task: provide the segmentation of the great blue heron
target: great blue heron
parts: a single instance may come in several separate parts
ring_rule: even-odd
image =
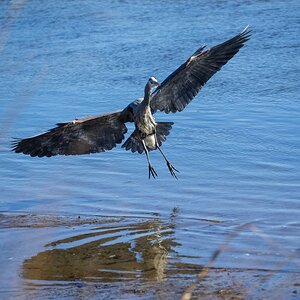
[[[88,154],[110,150],[123,141],[127,128],[125,123],[134,122],[136,128],[122,146],[127,150],[131,149],[132,152],[146,153],[150,177],[156,178],[157,174],[150,161],[149,151],[158,149],[162,155],[172,176],[176,178],[177,169],[170,163],[160,147],[172,128],[173,122],[156,122],[152,114],[159,110],[166,113],[182,111],[211,77],[234,56],[251,36],[251,30],[247,26],[241,33],[223,43],[206,50],[204,46],[200,48],[184,63],[160,84],[154,77],[150,77],[145,87],[144,97],[132,102],[124,109],[116,112],[80,119],[76,119],[70,122],[58,123],[56,127],[42,134],[28,138],[14,140],[12,147],[12,151],[40,157],[47,156]],[[152,95],[151,90],[156,88]]]

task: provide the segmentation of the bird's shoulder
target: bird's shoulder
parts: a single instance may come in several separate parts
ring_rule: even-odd
[[[128,105],[126,109],[130,111],[134,116],[138,110],[139,107],[143,100],[143,98],[139,98],[135,100]]]

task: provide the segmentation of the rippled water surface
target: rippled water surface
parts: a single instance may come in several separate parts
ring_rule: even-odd
[[[298,1],[63,1],[1,1],[0,6],[0,102],[0,188],[0,226],[1,254],[0,297],[39,298],[50,296],[56,298],[156,298],[163,299],[179,297],[213,253],[239,225],[249,222],[255,223],[255,230],[244,229],[230,244],[230,249],[219,256],[210,275],[213,280],[198,288],[198,297],[207,291],[206,297],[226,299],[232,296],[254,295],[264,298],[276,285],[275,294],[279,299],[300,297],[299,259],[300,199],[300,82],[300,5]],[[133,154],[118,147],[107,153],[69,157],[35,158],[9,152],[11,137],[27,137],[47,130],[56,123],[79,117],[107,112],[123,108],[131,101],[142,96],[145,83],[151,75],[162,81],[204,43],[210,47],[240,32],[249,23],[253,31],[252,39],[221,71],[214,76],[183,112],[173,115],[155,114],[156,120],[176,122],[163,148],[175,167],[180,170],[178,181],[171,177],[160,154],[151,152],[152,162],[158,174],[157,180],[148,180],[146,159],[143,155]],[[258,281],[274,271],[281,269],[267,281]],[[232,292],[227,295],[217,294],[220,289]]]

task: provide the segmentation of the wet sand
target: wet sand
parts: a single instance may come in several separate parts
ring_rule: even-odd
[[[0,298],[5,299],[133,299],[180,299],[186,288],[196,281],[197,275],[205,266],[186,263],[177,255],[176,248],[181,246],[174,238],[174,226],[171,219],[167,222],[155,217],[148,218],[67,216],[4,213],[0,215],[1,254],[1,263],[3,270],[0,279]],[[258,269],[218,268],[216,263],[204,280],[198,283],[193,294],[194,299],[296,299],[300,297],[300,273]]]

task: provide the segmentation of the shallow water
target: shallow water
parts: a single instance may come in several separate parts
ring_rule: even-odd
[[[171,282],[181,274],[190,275],[188,282],[207,263],[213,252],[238,225],[253,221],[257,228],[266,234],[271,244],[248,229],[232,242],[229,250],[218,258],[215,267],[241,271],[254,270],[258,273],[282,269],[275,281],[279,293],[291,298],[299,296],[299,256],[295,250],[299,248],[300,208],[299,200],[300,190],[300,130],[299,80],[300,68],[299,43],[300,21],[298,1],[175,1],[110,1],[41,2],[34,1],[0,2],[1,35],[0,90],[1,103],[0,118],[0,180],[1,242],[1,264],[6,271],[1,274],[0,294],[9,297],[42,297],[51,285],[55,287],[51,292],[65,298],[78,296],[82,292],[96,298],[103,286],[120,292],[124,290],[123,280],[138,284],[137,293],[130,291],[131,297],[160,297],[156,285],[170,292],[175,290]],[[10,137],[26,137],[51,128],[55,123],[87,115],[99,114],[124,107],[134,99],[142,96],[145,83],[153,74],[160,82],[205,42],[209,46],[223,41],[242,30],[249,23],[253,30],[253,38],[219,73],[214,76],[186,109],[175,115],[156,114],[156,119],[176,122],[163,148],[175,167],[180,170],[178,182],[171,177],[159,153],[150,153],[159,178],[148,181],[146,160],[144,156],[127,152],[119,147],[110,152],[76,157],[33,158],[9,152]],[[71,286],[69,294],[60,294],[59,288]],[[183,283],[176,292],[177,297],[188,284]],[[263,287],[269,292],[271,284],[269,280]],[[247,275],[248,282],[255,283],[252,277]],[[277,265],[287,259],[288,264]]]

